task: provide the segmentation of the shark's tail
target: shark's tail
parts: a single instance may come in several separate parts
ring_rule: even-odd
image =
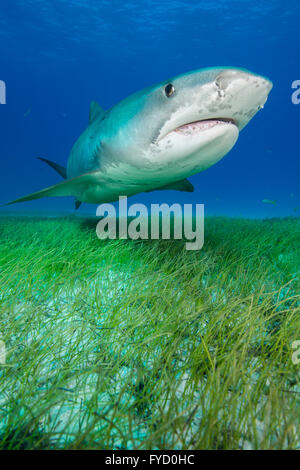
[[[66,168],[52,161],[41,157],[36,157],[40,160],[46,163],[58,173],[65,179],[67,178],[67,173]]]

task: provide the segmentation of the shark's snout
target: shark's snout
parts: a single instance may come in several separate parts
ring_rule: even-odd
[[[217,86],[222,90],[226,91],[231,84],[236,81],[240,80],[246,83],[254,83],[258,87],[264,88],[268,94],[270,92],[273,86],[272,82],[265,78],[261,76],[248,72],[236,69],[225,69],[217,76],[215,81]]]
[[[264,105],[273,86],[272,82],[266,78],[249,72],[237,69],[225,69],[220,72],[215,79],[215,85],[218,91],[220,100],[229,105],[232,111],[231,115],[240,130],[244,127],[257,112],[264,107]]]

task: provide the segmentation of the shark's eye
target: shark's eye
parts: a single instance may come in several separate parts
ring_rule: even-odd
[[[172,96],[175,91],[175,88],[174,87],[171,83],[169,84],[165,87],[165,93],[167,97],[168,97]]]

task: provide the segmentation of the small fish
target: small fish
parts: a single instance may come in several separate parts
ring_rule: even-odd
[[[262,202],[268,204],[276,205],[277,203],[277,201],[276,200],[264,199],[263,198]]]
[[[26,118],[31,112],[31,108],[29,108],[24,114],[24,118]]]

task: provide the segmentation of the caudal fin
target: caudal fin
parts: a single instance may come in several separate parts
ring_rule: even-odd
[[[63,177],[65,180],[67,177],[67,175],[66,168],[50,160],[46,159],[42,157],[38,157],[36,158],[46,163],[47,164]]]

